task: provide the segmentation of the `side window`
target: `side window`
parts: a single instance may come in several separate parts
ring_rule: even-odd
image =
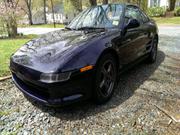
[[[129,19],[137,19],[142,25],[143,21],[143,20],[140,12],[138,8],[132,6],[128,6],[125,13],[125,19],[126,17],[125,21],[126,25],[128,23]]]

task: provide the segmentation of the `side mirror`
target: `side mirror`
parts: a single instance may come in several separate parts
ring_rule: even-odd
[[[140,26],[140,24],[138,20],[136,19],[130,19],[128,23],[125,28],[127,29],[136,28]]]

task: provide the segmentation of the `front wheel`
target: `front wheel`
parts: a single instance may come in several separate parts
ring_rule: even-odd
[[[117,64],[114,57],[110,54],[107,54],[102,57],[97,65],[95,77],[95,81],[94,98],[96,103],[98,104],[102,104],[106,102],[112,97],[114,90],[115,87],[117,82]]]
[[[154,38],[152,42],[152,48],[148,58],[148,62],[150,63],[154,63],[156,61],[158,49],[158,39],[156,38]]]

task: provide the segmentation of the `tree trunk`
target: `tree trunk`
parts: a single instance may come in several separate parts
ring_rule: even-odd
[[[46,0],[43,0],[44,4],[44,23],[47,24],[46,11]]]
[[[89,0],[89,1],[91,5],[92,6],[96,6],[97,5],[97,1],[95,0]]]
[[[103,4],[108,4],[108,0],[103,0]]]
[[[15,38],[17,34],[17,23],[11,18],[9,18],[9,22],[7,23],[7,27],[8,37],[13,38]]]
[[[16,37],[17,33],[18,35],[17,30],[17,25],[12,25],[11,27],[11,31],[12,37]]]
[[[31,8],[30,10],[28,7],[28,13],[29,25],[33,25],[32,16]]]
[[[32,16],[31,3],[32,5],[31,0],[25,0],[25,1],[28,11],[27,13],[29,21],[29,25],[33,25]]]
[[[82,10],[82,0],[80,0],[79,3],[79,12],[83,11]]]
[[[76,11],[81,12],[82,10],[82,0],[70,0],[71,3],[74,7]]]
[[[53,16],[54,28],[56,28],[55,18],[54,13],[54,7],[53,0],[51,0],[51,4],[52,12]]]
[[[172,11],[176,8],[175,7],[176,0],[171,0],[169,1],[170,7],[170,11]]]
[[[137,4],[140,8],[141,6],[141,0],[137,0]]]
[[[7,21],[6,19],[6,24],[8,35],[8,37],[13,38],[15,38],[18,33],[17,30],[17,25],[16,18],[14,18],[14,12],[12,15],[8,16]],[[5,3],[6,9],[7,11],[7,7],[6,2],[10,4],[11,3],[12,5],[12,0],[6,0],[8,1],[4,1]],[[15,7],[14,6],[10,7],[15,9]],[[9,5],[8,5],[9,7],[11,6]]]

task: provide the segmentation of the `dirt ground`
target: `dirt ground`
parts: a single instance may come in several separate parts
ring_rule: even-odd
[[[107,134],[130,134],[128,135],[145,134],[180,135],[180,27],[160,27],[160,38],[157,62],[154,64],[150,65],[145,62],[141,64],[121,75],[121,79],[113,97],[107,104],[100,106],[95,105],[89,101],[77,105],[56,109],[48,108],[34,102],[30,103],[14,85],[10,79],[0,83],[0,134],[16,134],[20,135],[35,134],[46,134],[50,135],[63,134],[100,134],[98,135]]]

